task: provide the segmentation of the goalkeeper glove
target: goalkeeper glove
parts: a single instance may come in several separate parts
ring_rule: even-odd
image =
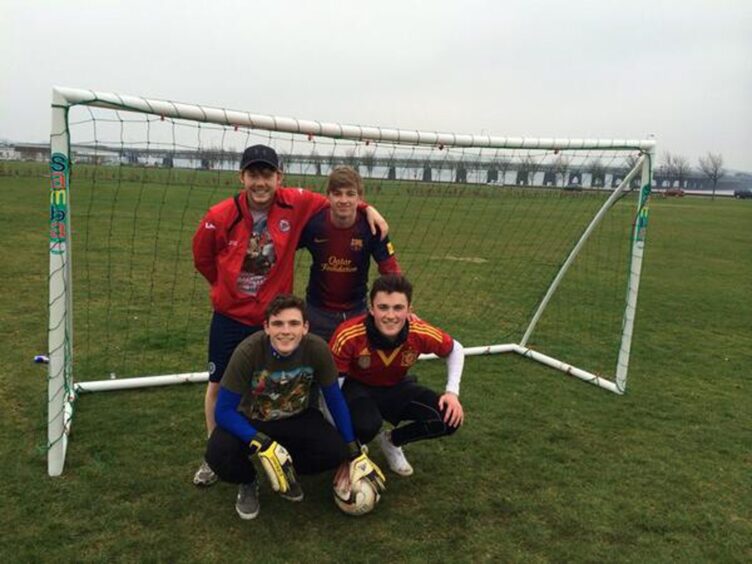
[[[263,468],[267,475],[274,491],[281,493],[286,493],[292,489],[295,490],[299,489],[298,479],[293,466],[292,458],[288,452],[284,447],[261,432],[257,433],[250,442],[250,446],[252,454],[256,454],[260,460]]]
[[[350,453],[349,474],[351,484],[355,483],[359,480],[364,479],[369,480],[377,493],[385,490],[385,484],[386,478],[378,466],[367,456],[365,448],[358,445],[357,441],[353,441],[347,445]]]

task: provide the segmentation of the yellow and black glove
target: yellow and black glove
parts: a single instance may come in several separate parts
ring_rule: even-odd
[[[263,433],[258,432],[250,442],[251,453],[258,456],[274,491],[281,493],[285,493],[299,486],[297,476],[293,466],[292,458],[286,449],[281,445]]]
[[[350,453],[349,474],[351,485],[362,479],[369,480],[377,493],[385,491],[385,485],[386,479],[383,473],[380,469],[367,455],[367,449],[359,445],[357,441],[353,441],[347,445]]]

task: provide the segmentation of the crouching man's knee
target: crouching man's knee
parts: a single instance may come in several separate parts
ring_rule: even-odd
[[[455,433],[459,427],[453,427],[444,422],[443,419],[433,419],[426,422],[427,434],[432,438],[451,435]]]
[[[232,483],[251,483],[255,478],[256,473],[249,457],[250,451],[248,446],[231,434],[220,427],[216,427],[208,441],[205,456],[205,460],[221,480]]]
[[[383,424],[383,419],[378,409],[374,403],[369,401],[356,401],[350,404],[350,412],[355,433],[362,444],[367,444],[378,434]]]
[[[455,427],[447,424],[444,424],[445,429],[444,431],[444,435],[447,436],[453,435],[460,428],[459,426]]]

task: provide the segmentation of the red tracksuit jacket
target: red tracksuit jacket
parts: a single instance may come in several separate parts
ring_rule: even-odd
[[[202,220],[193,238],[193,251],[195,267],[211,285],[211,298],[214,310],[247,325],[263,325],[265,307],[277,294],[293,292],[294,257],[300,235],[310,217],[328,204],[327,198],[320,194],[297,188],[277,188],[274,201],[268,212],[268,230],[273,243],[276,260],[267,275],[266,279],[255,296],[246,295],[238,290],[237,282],[253,229],[253,221],[244,191],[210,208]]]

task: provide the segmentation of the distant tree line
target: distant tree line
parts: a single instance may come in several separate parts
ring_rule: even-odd
[[[666,151],[659,166],[659,172],[669,180],[672,186],[677,182],[679,187],[684,186],[686,180],[694,172],[690,164],[688,159],[680,155]],[[723,156],[719,153],[708,152],[706,156],[698,158],[698,170],[708,178],[712,184],[712,196],[715,197],[716,188],[721,178],[725,175],[725,171],[723,167]]]

